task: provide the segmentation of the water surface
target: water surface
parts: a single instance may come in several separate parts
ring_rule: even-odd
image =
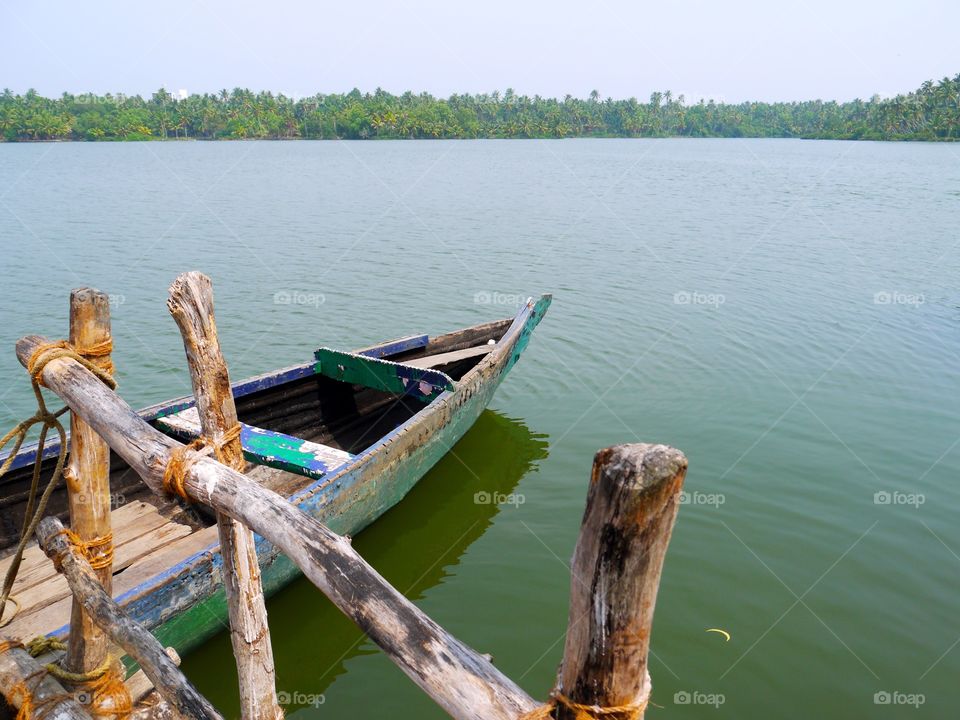
[[[0,145],[0,241],[4,253],[0,295],[0,418],[6,426],[30,411],[31,393],[11,348],[27,332],[64,336],[69,288],[90,283],[112,294],[120,391],[136,407],[190,391],[180,338],[165,308],[166,287],[180,270],[201,269],[214,277],[219,331],[234,378],[304,360],[317,345],[353,347],[412,332],[439,332],[513,313],[520,298],[554,291],[555,303],[487,414],[407,500],[354,541],[360,552],[432,617],[494,661],[533,695],[546,697],[562,652],[571,557],[593,452],[618,442],[654,441],[673,444],[690,457],[689,503],[682,508],[664,571],[653,638],[654,715],[679,718],[947,717],[960,701],[960,622],[955,608],[959,569],[960,299],[960,149],[944,145],[755,140],[579,140],[529,141],[56,144]],[[289,696],[291,717],[438,718],[444,716],[307,582],[299,582],[269,602],[280,689]],[[237,713],[229,638],[220,635],[184,661],[188,673],[227,714]],[[875,705],[875,693],[898,693],[923,695],[921,707]],[[523,498],[498,507],[474,500],[483,491]],[[731,641],[704,630],[727,629]],[[702,703],[722,694],[719,708]]]

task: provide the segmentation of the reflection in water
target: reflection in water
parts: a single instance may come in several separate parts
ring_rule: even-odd
[[[441,583],[468,548],[492,524],[499,505],[488,501],[494,494],[509,495],[528,472],[547,456],[547,436],[535,434],[522,422],[487,409],[461,441],[418,484],[405,499],[356,538],[354,548],[411,601],[423,597],[427,590]],[[322,694],[345,669],[345,662],[355,656],[380,651],[363,642],[365,636],[305,578],[300,578],[267,602],[279,689],[298,688],[298,693],[284,709],[290,714],[310,701],[310,696]],[[234,662],[228,633],[222,633],[183,660],[185,672],[226,717],[239,716]]]

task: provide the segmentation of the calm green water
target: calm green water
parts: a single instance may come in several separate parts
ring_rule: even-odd
[[[16,337],[31,332],[64,335],[69,288],[89,283],[115,295],[114,322],[121,392],[134,406],[190,391],[179,336],[165,309],[166,288],[179,271],[197,268],[214,276],[221,339],[235,378],[304,359],[318,344],[351,347],[415,331],[436,332],[513,313],[517,297],[553,290],[557,299],[526,353],[476,427],[404,502],[354,542],[364,556],[435,619],[494,660],[533,695],[546,696],[562,651],[571,556],[593,453],[604,445],[642,440],[670,443],[688,454],[690,502],[682,508],[664,573],[653,636],[654,718],[954,717],[958,705],[960,513],[960,351],[960,149],[947,145],[779,141],[577,141],[0,145],[0,240],[3,249],[0,309],[0,417],[5,425],[29,411],[31,394],[11,350]],[[308,584],[301,581],[269,603],[280,690],[290,696],[289,714],[298,718],[441,718],[427,699]],[[224,711],[235,715],[235,687],[228,638],[223,634],[184,661],[188,673]],[[473,502],[479,491],[517,494],[523,504],[494,506]],[[897,693],[889,705],[874,703],[877,693]],[[706,628],[727,629],[730,642]]]

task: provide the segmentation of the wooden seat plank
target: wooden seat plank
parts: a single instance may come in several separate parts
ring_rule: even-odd
[[[316,479],[351,460],[354,456],[342,450],[281,433],[241,423],[241,443],[246,459],[258,465],[264,465]],[[194,439],[200,435],[199,417],[196,408],[190,408],[179,413],[158,419],[157,423],[160,428],[184,438]]]
[[[445,353],[438,354],[404,361],[404,364],[420,368],[432,368],[451,363],[473,358],[485,356],[490,353],[495,346],[493,345],[481,345]]]
[[[346,382],[394,394],[413,397],[424,402],[430,402],[444,392],[454,390],[454,383],[450,377],[441,372],[404,363],[398,363],[371,357],[321,347],[315,353],[320,374],[342,382]]]

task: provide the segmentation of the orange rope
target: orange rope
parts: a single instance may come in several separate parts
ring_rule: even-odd
[[[42,374],[47,364],[55,359],[69,358],[77,361],[112,389],[116,389],[116,383],[112,376],[114,369],[113,363],[108,357],[112,349],[112,340],[108,339],[102,342],[81,350],[76,348],[66,341],[62,340],[44,343],[37,347],[31,355],[27,363],[27,370],[36,384],[43,385]],[[105,358],[95,363],[88,358]]]
[[[110,566],[113,562],[115,549],[114,549],[112,532],[100,537],[96,537],[90,540],[83,540],[71,529],[63,528],[56,534],[65,536],[69,544],[85,557],[92,568],[96,570]],[[58,571],[62,571],[63,552],[54,558],[54,564]]]
[[[223,434],[219,441],[215,442],[204,436],[200,437],[188,444],[177,447],[171,453],[164,471],[162,484],[165,490],[189,502],[193,501],[185,490],[185,480],[191,466],[202,456],[201,451],[211,449],[217,461],[226,465],[228,459],[224,453],[225,447],[240,437],[241,427],[239,422]]]
[[[640,702],[617,706],[602,707],[595,705],[587,705],[574,702],[557,689],[550,694],[551,700],[543,705],[521,716],[519,720],[547,720],[551,719],[556,708],[561,705],[574,712],[575,720],[598,720],[605,718],[618,717],[618,720],[638,720],[644,712],[648,703],[648,697]]]

